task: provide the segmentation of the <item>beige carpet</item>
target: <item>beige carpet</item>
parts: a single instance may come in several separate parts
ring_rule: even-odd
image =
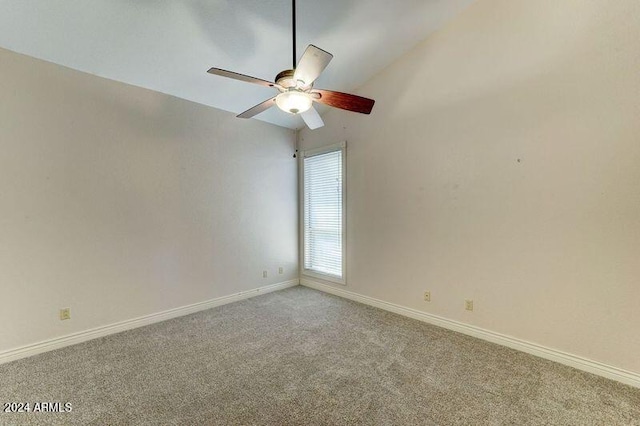
[[[496,345],[302,287],[297,287],[77,345],[0,366],[0,402],[68,402],[73,405],[71,413],[0,414],[0,424],[150,424],[195,424],[344,425],[359,424],[376,425],[525,424],[564,425],[640,425],[640,390]]]

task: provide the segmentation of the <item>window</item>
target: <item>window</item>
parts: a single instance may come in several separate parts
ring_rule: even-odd
[[[303,194],[302,212],[303,240],[303,268],[304,274],[344,284],[344,164],[345,144],[341,144],[314,151],[308,151],[304,153],[302,162]]]

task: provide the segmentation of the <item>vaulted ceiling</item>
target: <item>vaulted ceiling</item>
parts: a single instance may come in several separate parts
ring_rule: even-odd
[[[273,81],[275,74],[292,66],[291,0],[0,0],[0,47],[100,76],[172,95],[217,108],[238,113],[270,97],[274,92],[270,89],[206,74],[211,65]],[[343,91],[352,91],[444,24],[474,0],[297,0],[298,18],[297,52],[299,58],[307,45],[312,43],[334,54],[334,59],[316,83],[317,87]],[[294,129],[303,126],[300,119],[273,108],[255,118]]]

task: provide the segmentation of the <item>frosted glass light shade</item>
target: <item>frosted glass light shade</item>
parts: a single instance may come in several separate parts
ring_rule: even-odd
[[[310,109],[312,105],[312,98],[305,93],[297,91],[288,91],[279,94],[276,98],[276,103],[279,108],[284,111],[293,114],[297,114],[302,113]]]

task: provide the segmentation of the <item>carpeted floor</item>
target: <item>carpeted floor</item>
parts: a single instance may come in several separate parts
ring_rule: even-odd
[[[311,425],[376,425],[451,424],[640,425],[640,390],[480,340],[302,287],[296,287],[70,347],[0,366],[0,403],[48,401],[73,404],[71,413],[0,414],[0,424],[181,424],[224,425],[228,424]]]

